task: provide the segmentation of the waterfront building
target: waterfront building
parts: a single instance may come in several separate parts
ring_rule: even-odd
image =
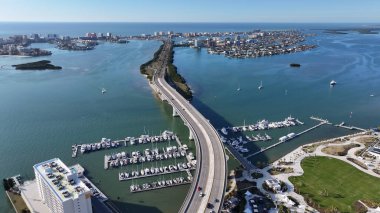
[[[97,38],[97,34],[95,33],[87,33],[86,32],[85,37],[90,38]]]
[[[194,42],[194,47],[197,47],[195,48],[200,47],[201,47],[203,43],[201,40],[195,39]]]
[[[39,40],[40,39],[39,34],[33,34],[29,37],[34,40]]]
[[[57,39],[58,37],[58,35],[56,34],[48,34],[47,37],[48,41],[49,40]]]
[[[36,178],[37,186],[40,198],[52,212],[57,213],[92,213],[91,196],[90,190],[78,177],[78,172],[74,169],[69,169],[59,158],[56,158],[37,164],[33,166]]]

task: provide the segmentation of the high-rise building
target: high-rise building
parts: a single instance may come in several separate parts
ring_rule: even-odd
[[[91,196],[90,190],[78,177],[78,175],[75,169],[69,169],[59,158],[56,158],[37,164],[33,166],[35,174],[40,197],[50,210],[51,212],[58,213],[92,213]]]

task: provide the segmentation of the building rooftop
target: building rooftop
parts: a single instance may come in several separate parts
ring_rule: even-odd
[[[69,169],[60,159],[56,158],[37,164],[32,167],[39,173],[43,179],[45,179],[49,186],[59,199],[63,201],[77,198],[78,196],[86,193],[90,197],[90,191],[86,185],[79,179],[76,169],[74,168]]]

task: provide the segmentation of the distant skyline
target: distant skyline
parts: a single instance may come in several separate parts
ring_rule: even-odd
[[[186,2],[175,0],[140,0],[136,1],[126,0],[67,0],[63,1],[41,0],[1,0],[0,5],[0,21],[3,22],[278,22],[298,22],[302,23],[307,22],[332,23],[336,22],[365,23],[380,23],[380,1],[376,0],[298,0],[272,0],[268,1],[256,0],[243,0],[229,1],[225,0],[211,1],[194,0]]]

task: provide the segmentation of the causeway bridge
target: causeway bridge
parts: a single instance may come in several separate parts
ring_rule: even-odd
[[[190,131],[189,139],[195,140],[196,150],[196,154],[197,164],[194,177],[193,182],[182,206],[179,212],[208,212],[210,207],[207,203],[212,203],[212,209],[216,212],[220,213],[226,188],[227,172],[226,156],[223,144],[215,128],[210,123],[189,101],[184,98],[166,81],[165,77],[167,69],[168,54],[172,49],[172,41],[164,41],[164,46],[157,60],[161,65],[156,69],[151,82],[151,86],[162,100],[165,101],[173,107],[173,116],[180,116]],[[203,197],[199,196],[198,186],[202,188]]]

